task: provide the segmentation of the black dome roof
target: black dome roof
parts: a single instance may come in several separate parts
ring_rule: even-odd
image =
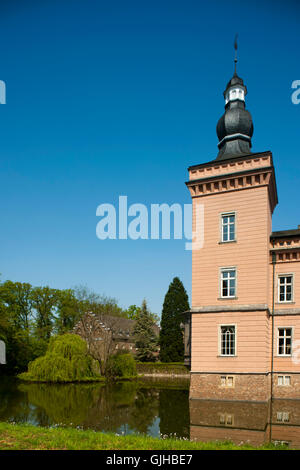
[[[253,124],[251,115],[248,110],[244,109],[244,107],[240,106],[238,104],[234,107],[229,107],[219,120],[217,126],[217,135],[220,142],[224,137],[235,134],[242,134],[247,136],[251,138],[253,134]]]
[[[253,124],[251,114],[245,108],[245,103],[244,99],[234,99],[230,98],[225,106],[225,112],[219,120],[217,126],[217,134],[219,141],[219,153],[216,160],[225,159],[251,153],[251,138],[253,134]],[[224,92],[224,98],[227,94],[227,92],[231,87],[239,85],[244,88],[244,96],[246,95],[247,89],[242,79],[235,73],[228,83]]]

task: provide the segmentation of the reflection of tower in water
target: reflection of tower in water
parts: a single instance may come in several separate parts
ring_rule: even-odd
[[[273,400],[273,402],[255,402],[200,400],[190,400],[190,439],[204,442],[220,440],[222,441],[229,440],[238,445],[248,443],[254,446],[259,446],[268,442],[272,442],[277,444],[286,443],[289,447],[300,449],[300,400]]]

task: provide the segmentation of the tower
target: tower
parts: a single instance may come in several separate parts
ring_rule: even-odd
[[[272,229],[272,214],[278,202],[274,167],[271,151],[251,153],[253,127],[252,118],[245,105],[247,90],[243,80],[237,75],[235,58],[235,71],[224,92],[225,110],[217,125],[218,145],[219,151],[215,159],[189,168],[189,180],[186,184],[191,194],[193,206],[193,226],[196,226],[197,205],[202,204],[204,219],[204,240],[202,248],[193,250],[192,255],[192,306],[190,314],[191,330],[191,377],[190,398],[253,400],[266,401],[270,390],[271,352],[271,321],[272,273],[270,266],[270,240]]]

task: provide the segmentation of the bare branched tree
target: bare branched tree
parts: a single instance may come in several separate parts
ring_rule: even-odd
[[[96,315],[92,313],[86,313],[81,319],[74,329],[74,333],[78,334],[87,341],[88,353],[98,362],[101,374],[105,374],[106,367],[109,356],[113,354],[118,348],[118,337],[121,336],[122,318],[110,316],[105,314],[100,314]]]

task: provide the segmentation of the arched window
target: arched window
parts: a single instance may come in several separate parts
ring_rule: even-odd
[[[235,328],[234,324],[229,326],[221,326],[221,355],[228,356],[234,356],[235,354]]]

